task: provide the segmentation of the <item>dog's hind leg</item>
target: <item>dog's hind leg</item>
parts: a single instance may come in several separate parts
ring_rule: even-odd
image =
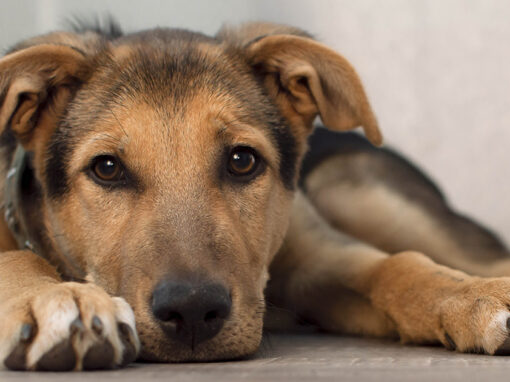
[[[398,334],[403,342],[418,343],[441,343],[450,348],[454,347],[460,351],[481,351],[490,354],[509,352],[506,343],[510,335],[507,322],[510,317],[510,278],[478,278],[437,264],[419,252],[402,252],[393,256],[341,233],[320,216],[305,196],[298,192],[294,206],[288,234],[284,245],[272,264],[271,279],[267,294],[269,301],[286,309],[290,309],[328,330],[368,335],[391,336]]]
[[[311,153],[305,161],[302,184],[310,201],[321,215],[335,228],[388,253],[395,253],[411,249],[424,253],[438,263],[476,275],[485,276],[510,276],[510,252],[496,235],[486,228],[453,210],[439,189],[417,168],[400,155],[388,149],[375,148],[360,136],[353,134],[339,134],[318,128],[311,140]]]
[[[307,320],[326,330],[352,334],[385,337],[392,337],[396,335],[394,322],[382,310],[375,308],[368,298],[345,281],[365,274],[376,263],[386,258],[386,254],[333,229],[320,217],[302,194],[298,194],[294,208],[290,227],[285,244],[272,263],[270,270],[271,277],[267,290],[270,318],[276,328],[285,329],[285,325],[276,322],[282,315],[279,306],[296,314],[295,321]],[[363,261],[358,261],[357,252],[363,252]]]

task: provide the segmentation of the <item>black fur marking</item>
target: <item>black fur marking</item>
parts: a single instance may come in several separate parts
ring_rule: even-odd
[[[309,138],[308,142],[309,148],[307,153],[304,158],[301,168],[300,177],[300,186],[303,186],[303,183],[309,173],[310,173],[319,165],[327,159],[332,156],[345,153],[366,151],[375,152],[376,148],[358,134],[352,133],[340,133],[334,132],[322,127],[317,127]]]
[[[258,105],[257,113],[262,115],[268,126],[272,137],[274,140],[280,155],[280,176],[285,187],[291,191],[295,189],[298,153],[296,140],[287,121],[277,110],[276,105],[269,101],[272,107],[262,105]],[[266,90],[264,83],[265,74],[260,67],[252,68],[258,88],[267,102],[271,98]],[[279,78],[275,83],[280,83]],[[261,114],[265,110],[265,115]],[[285,89],[279,88],[283,91]]]
[[[346,133],[334,132],[323,127],[317,127],[309,139],[309,150],[303,161],[300,177],[300,186],[303,187],[306,176],[325,160],[332,156],[336,155],[367,152],[379,157],[382,160],[398,162],[408,174],[413,176],[413,180],[420,183],[426,188],[430,190],[441,200],[445,200],[443,193],[429,177],[415,165],[396,152],[389,148],[378,148],[369,143],[364,137],[359,134],[350,132]]]
[[[270,131],[276,143],[278,151],[280,155],[280,176],[285,187],[290,190],[295,190],[295,182],[297,162],[297,144],[294,136],[291,132],[290,127],[285,124],[280,124],[277,126],[271,126]]]
[[[97,33],[109,40],[113,40],[123,36],[123,32],[118,22],[110,15],[102,17],[97,16],[93,17],[81,17],[75,16],[68,19],[65,23],[68,28],[77,33],[84,33],[90,31]]]
[[[2,133],[0,136],[0,148],[3,149],[2,155],[3,155],[2,160],[6,163],[10,163],[13,155],[16,148],[17,142],[16,138],[12,129],[8,126]]]
[[[55,199],[65,194],[68,190],[68,178],[66,168],[66,164],[71,152],[70,142],[62,132],[62,130],[71,129],[68,126],[60,125],[53,134],[48,145],[47,158],[45,173],[45,179],[48,197]]]

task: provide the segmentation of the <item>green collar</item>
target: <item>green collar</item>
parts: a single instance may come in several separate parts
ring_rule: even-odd
[[[29,249],[34,251],[33,241],[29,237],[28,222],[23,211],[23,206],[22,201],[24,193],[22,189],[23,179],[27,174],[28,162],[29,161],[28,154],[19,143],[12,159],[11,165],[7,173],[5,185],[5,212],[4,217],[10,231],[18,244],[18,249]]]

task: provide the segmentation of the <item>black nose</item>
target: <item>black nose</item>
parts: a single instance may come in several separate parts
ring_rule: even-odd
[[[163,281],[158,284],[154,291],[152,301],[152,308],[154,316],[158,319],[165,332],[172,337],[194,348],[197,344],[213,337],[220,331],[231,310],[231,297],[227,290],[219,284],[201,284],[181,283],[173,281]]]

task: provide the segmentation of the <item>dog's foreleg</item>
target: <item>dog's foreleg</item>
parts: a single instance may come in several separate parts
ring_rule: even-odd
[[[481,351],[491,354],[508,351],[509,330],[506,323],[510,316],[510,278],[478,278],[437,264],[422,254],[415,252],[404,252],[391,256],[338,232],[320,217],[302,194],[297,194],[286,242],[273,264],[271,271],[273,280],[267,293],[277,301],[318,323],[329,329],[369,335],[399,335],[403,342],[420,343],[440,343],[460,351]]]
[[[118,297],[111,297],[96,285],[71,282],[63,282],[54,268],[42,258],[29,251],[11,251],[0,254],[0,315],[2,322],[0,329],[0,367],[19,370],[74,370],[110,368],[126,364],[134,360],[139,349],[139,342],[136,332],[133,312],[125,300]]]

